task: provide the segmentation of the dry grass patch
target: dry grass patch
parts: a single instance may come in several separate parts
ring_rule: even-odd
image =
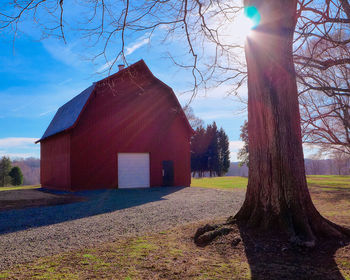
[[[197,247],[193,241],[194,232],[202,223],[196,223],[175,228],[155,234],[147,235],[140,237],[123,237],[114,242],[81,250],[43,258],[28,264],[18,265],[9,270],[0,273],[0,279],[120,279],[124,280],[153,279],[242,279],[350,279],[350,246],[339,246],[332,243],[322,243],[320,248],[310,251],[304,251],[298,248],[294,248],[287,242],[276,241],[273,237],[266,238],[252,234],[236,226],[230,234],[218,238],[206,247]],[[238,238],[242,240],[232,247],[231,241]],[[221,220],[207,222],[209,223],[222,222]]]
[[[18,265],[8,270],[0,272],[0,279],[116,279],[120,280],[157,279],[281,279],[342,279],[350,280],[350,245],[346,243],[335,242],[331,240],[321,240],[318,247],[312,250],[306,250],[291,246],[289,242],[278,237],[253,234],[243,228],[233,226],[233,230],[228,235],[219,237],[206,247],[197,247],[192,240],[197,228],[206,222],[189,224],[169,230],[142,236],[128,237],[121,237],[114,242],[80,250],[43,258],[31,263]],[[318,185],[311,185],[310,189],[313,200],[320,212],[329,219],[337,223],[350,226],[350,186],[339,188],[335,186],[330,186],[330,182],[325,183],[326,179]],[[214,220],[206,223],[219,223],[224,220]],[[233,239],[239,241],[232,245]],[[229,212],[222,215],[229,216]]]
[[[233,279],[250,279],[250,272],[247,260],[242,252],[235,255],[222,254],[222,249],[213,247],[199,248],[193,242],[193,233],[200,224],[191,224],[170,230],[146,236],[122,238],[118,241],[91,248],[39,259],[33,263],[18,265],[7,271],[1,273],[0,278],[7,279],[134,279]]]
[[[345,226],[350,227],[350,176],[338,176],[332,175],[328,176],[324,175],[325,176],[308,176],[308,184],[312,199],[316,207],[320,212],[324,216],[334,222]]]

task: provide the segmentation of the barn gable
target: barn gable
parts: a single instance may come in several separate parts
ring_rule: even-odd
[[[190,152],[190,139],[193,131],[172,89],[154,76],[144,62],[140,61],[110,76],[95,83],[61,107],[58,110],[43,136],[39,141],[41,145],[41,183],[43,187],[48,188],[74,191],[92,189],[167,186],[189,186],[191,181]]]
[[[121,77],[121,75],[126,73],[132,75],[131,72],[133,68],[140,68],[144,72],[150,75],[156,83],[159,83],[169,89],[170,93],[175,104],[174,104],[181,113],[183,119],[191,134],[193,131],[182,109],[180,104],[177,99],[175,94],[171,88],[167,85],[154,76],[142,59],[132,65],[110,76],[95,83],[91,86],[76,96],[58,109],[54,117],[43,135],[36,143],[37,143],[47,138],[69,129],[70,129],[77,124],[79,117],[82,113],[90,97],[96,86],[104,83],[105,81],[108,82]]]
[[[53,119],[46,130],[43,136],[36,142],[39,142],[49,137],[68,129],[74,125],[78,118],[83,108],[90,96],[94,89],[95,85],[95,84],[86,89],[78,95],[62,106],[58,109]]]

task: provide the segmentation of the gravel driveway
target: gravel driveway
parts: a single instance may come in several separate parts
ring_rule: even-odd
[[[88,201],[71,204],[4,211],[0,212],[0,270],[17,263],[30,261],[36,258],[61,252],[76,248],[86,247],[101,242],[111,242],[123,235],[141,234],[147,232],[164,230],[177,225],[198,220],[231,215],[238,210],[244,200],[244,192],[223,191],[214,189],[196,188],[163,187],[159,188],[124,190],[113,190],[81,192],[78,195],[87,197]]]

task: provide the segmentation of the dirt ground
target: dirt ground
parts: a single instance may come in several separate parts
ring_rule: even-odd
[[[254,235],[235,225],[232,232],[228,235],[220,237],[206,247],[197,247],[193,241],[193,234],[202,223],[193,223],[161,232],[140,237],[122,237],[114,242],[44,258],[40,258],[34,262],[19,265],[10,270],[0,272],[0,279],[121,279],[136,280],[195,279],[199,280],[220,279],[306,279],[321,279],[348,280],[350,276],[350,246],[346,244],[338,244],[324,240],[315,250],[306,250],[292,247],[289,242],[281,242],[280,237],[276,243],[273,238]],[[210,224],[221,221],[217,220],[207,220]]]
[[[40,189],[35,189],[31,190],[18,190],[0,191],[0,211],[25,208],[30,207],[46,206],[64,204],[82,201],[86,200],[85,198],[81,197],[71,194],[55,194],[47,192]]]
[[[158,231],[132,236],[120,236],[113,241],[100,244],[36,259],[30,262],[18,265],[0,272],[0,279],[122,279],[126,280],[163,279],[196,279],[200,280],[217,279],[252,279],[256,280],[275,279],[318,279],[350,280],[350,240],[318,240],[317,248],[309,249],[295,247],[286,239],[269,235],[265,236],[261,233],[254,233],[243,227],[236,225],[232,225],[232,230],[228,235],[219,237],[205,247],[196,246],[193,241],[193,237],[198,227],[207,223],[212,224],[223,222],[223,218],[197,222],[193,222],[163,231]],[[350,227],[350,189],[330,186],[324,187],[312,186],[310,190],[313,201],[322,215],[334,222]]]

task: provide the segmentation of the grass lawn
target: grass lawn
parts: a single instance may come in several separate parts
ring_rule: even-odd
[[[198,187],[213,188],[230,190],[241,189],[246,187],[248,182],[248,178],[235,176],[229,176],[225,177],[201,178],[192,178],[191,187]],[[321,188],[324,190],[334,190],[343,188],[348,189],[350,188],[350,176],[324,175],[309,175],[307,177],[308,187],[314,187]]]
[[[247,185],[248,179],[249,178],[234,176],[226,176],[228,177],[224,177],[202,178],[192,178],[191,187],[199,187],[212,188],[229,190],[234,189],[245,189]]]
[[[340,224],[347,224],[350,228],[350,176],[324,175],[308,175],[307,180],[308,186],[314,203],[319,211],[330,220]],[[196,187],[213,188],[234,191],[245,191],[248,179],[244,177],[232,177],[229,176],[225,177],[203,178],[192,178],[192,182],[191,187]]]
[[[25,189],[34,189],[42,187],[39,185],[26,185],[24,186],[14,186],[4,187],[0,187],[0,191],[18,190]]]
[[[341,244],[331,248],[323,247],[319,250],[305,251],[294,249],[287,244],[265,243],[260,243],[256,239],[237,229],[225,237],[220,237],[206,247],[197,247],[194,243],[192,238],[198,226],[208,223],[222,222],[219,219],[188,224],[165,231],[141,236],[121,237],[112,242],[63,253],[49,257],[41,258],[31,263],[21,264],[0,273],[0,279],[119,279],[123,280],[148,279],[278,279],[343,279],[350,280],[350,245]],[[333,221],[350,227],[350,177],[328,176],[309,176],[308,180],[311,196],[316,206],[321,213]],[[233,177],[194,179],[192,186],[196,186],[244,191],[247,178]],[[227,240],[239,237],[243,240],[236,246],[231,246]],[[230,213],[222,213],[227,217]]]
[[[320,187],[324,190],[350,189],[350,176],[346,176],[328,175],[309,175],[308,177],[307,175],[307,180],[309,187]]]

